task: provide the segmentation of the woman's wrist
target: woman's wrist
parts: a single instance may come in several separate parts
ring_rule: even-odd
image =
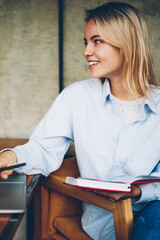
[[[136,202],[137,201],[141,198],[141,188],[137,185],[133,185],[132,197],[131,195],[132,199],[132,201]]]
[[[4,159],[5,157],[6,161],[5,161],[7,164],[8,165],[16,164],[18,162],[17,157],[14,151],[10,150],[8,150],[4,151],[4,152],[0,154],[0,159]]]

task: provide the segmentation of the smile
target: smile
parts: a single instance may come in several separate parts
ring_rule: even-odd
[[[96,65],[101,61],[92,61],[94,62],[89,62],[89,66]]]

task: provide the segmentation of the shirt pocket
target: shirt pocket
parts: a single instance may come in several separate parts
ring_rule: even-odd
[[[156,147],[149,144],[140,144],[138,145],[137,145],[128,152],[128,156],[124,169],[127,173],[129,175],[137,176],[140,175],[149,175],[160,160],[159,153],[160,152]]]

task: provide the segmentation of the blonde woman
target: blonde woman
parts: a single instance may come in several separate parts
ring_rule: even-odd
[[[0,166],[12,165],[17,162],[27,162],[27,166],[21,168],[20,172],[27,174],[32,174],[41,173],[47,176],[51,172],[56,170],[61,165],[64,155],[68,148],[70,140],[74,141],[77,159],[81,176],[88,178],[107,180],[120,176],[131,175],[147,175],[159,173],[160,147],[160,91],[156,82],[154,75],[152,58],[148,40],[146,24],[139,11],[134,7],[125,3],[110,2],[94,9],[86,11],[86,25],[84,31],[84,37],[85,49],[83,54],[88,63],[91,75],[90,79],[77,82],[66,88],[57,98],[46,115],[39,124],[33,133],[28,143],[23,146],[19,146],[12,150],[3,152],[0,157]],[[97,194],[101,194],[113,201],[123,198],[131,197],[135,219],[135,228],[133,234],[133,239],[140,240],[160,239],[160,230],[159,226],[160,220],[160,183],[149,183],[135,186],[132,193],[118,193],[95,191]],[[82,228],[95,240],[114,240],[115,236],[112,213],[89,204],[84,203],[84,212],[82,218]],[[6,179],[11,171],[1,173],[1,177]]]

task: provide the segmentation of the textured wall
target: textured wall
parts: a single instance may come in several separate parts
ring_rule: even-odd
[[[36,125],[48,109],[58,92],[58,34],[58,19],[57,0],[0,0],[0,137],[28,137]]]
[[[0,107],[0,137],[29,137],[32,131],[42,117],[46,112],[58,93],[58,13],[57,0],[0,0]],[[89,73],[88,66],[82,55],[84,48],[83,40],[84,16],[84,9],[94,7],[99,4],[107,2],[106,0],[64,0],[64,87],[75,81],[89,77]],[[127,0],[126,2],[131,3],[143,11],[149,29],[149,33],[154,60],[157,79],[160,83],[160,70],[159,66],[160,58],[160,33],[159,29],[160,23],[160,0]]]

